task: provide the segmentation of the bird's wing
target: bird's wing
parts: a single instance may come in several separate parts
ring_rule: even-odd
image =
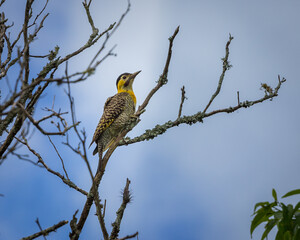
[[[93,139],[90,145],[91,146],[93,142],[97,141],[97,140],[104,130],[108,128],[114,121],[123,111],[125,106],[125,100],[123,94],[117,94],[112,97],[108,98],[105,104],[103,114],[97,126],[94,134]]]
[[[107,99],[104,105],[104,110],[105,108],[108,104],[110,101],[114,96],[112,96],[108,98]]]

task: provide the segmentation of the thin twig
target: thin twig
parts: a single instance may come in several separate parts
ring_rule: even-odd
[[[86,14],[88,18],[88,20],[91,26],[93,34],[94,35],[96,36],[97,35],[99,31],[95,26],[93,20],[91,16],[89,6],[90,8],[91,1],[87,4],[86,0],[83,2],[82,3],[86,11]]]
[[[91,34],[89,39],[85,45],[81,47],[77,50],[67,55],[63,58],[59,59],[58,64],[59,65],[64,62],[68,61],[71,58],[77,55],[86,49],[90,47],[96,43],[102,36],[108,32],[113,29],[116,23],[113,23],[105,30],[100,34],[96,34],[96,35],[93,33]]]
[[[136,237],[138,238],[138,232],[134,233],[135,234],[124,236],[126,237],[115,239],[118,240],[123,240],[130,239]]]
[[[22,238],[21,240],[30,240],[34,239],[43,235],[43,236],[47,235],[51,232],[55,231],[59,228],[63,226],[69,222],[65,220],[64,220],[62,221],[57,224],[53,225],[53,226],[46,229],[42,231],[36,233],[27,237]]]
[[[48,4],[49,0],[46,0],[46,1],[42,9],[36,16],[33,22],[29,27],[30,27],[36,24],[36,22],[39,17],[44,11],[46,8]]]
[[[222,84],[225,76],[226,71],[230,69],[231,67],[231,66],[228,60],[229,54],[229,46],[231,42],[233,39],[233,38],[229,33],[229,39],[226,45],[225,49],[226,53],[224,58],[222,58],[223,64],[223,70],[221,76],[220,76],[217,88],[215,92],[212,96],[210,100],[207,105],[203,111],[203,113],[206,113],[207,110],[215,98],[219,93],[221,89]]]
[[[135,114],[135,116],[139,117],[144,111],[149,102],[152,97],[161,87],[167,83],[168,70],[172,54],[172,52],[173,42],[175,38],[179,31],[179,26],[178,26],[171,37],[169,39],[169,48],[167,58],[163,72],[158,81],[156,85],[149,93],[143,103],[139,106],[137,111]]]
[[[104,240],[108,240],[109,238],[105,224],[104,217],[103,213],[102,215],[102,210],[103,206],[100,203],[100,201],[98,189],[95,188],[95,192],[94,193],[95,197],[94,201],[96,208],[97,215],[101,230],[102,230],[102,232]]]
[[[29,162],[30,163],[38,167],[43,168],[45,168],[37,163],[39,162],[34,162],[34,161],[26,157],[29,155],[25,154],[20,154],[16,153],[13,151],[9,152],[14,156],[18,157],[18,159]]]
[[[113,51],[117,45],[115,45],[108,51],[109,52],[105,55],[93,65],[92,64],[94,61],[102,51],[104,48],[101,47],[97,54],[96,54],[94,58],[89,65],[84,71],[76,72],[72,74],[68,75],[69,80],[65,80],[68,78],[65,76],[63,76],[59,78],[47,78],[42,81],[52,82],[56,82],[59,84],[63,84],[68,83],[72,84],[80,82],[86,80],[90,75],[94,73],[96,68],[105,60],[110,56],[115,56],[117,55],[113,53]],[[71,78],[74,78],[77,77],[79,78],[73,79],[71,81]]]
[[[105,217],[106,207],[106,202],[107,202],[105,198],[103,209],[103,219]]]
[[[80,150],[78,146],[78,148],[77,151],[86,163],[90,176],[93,182],[93,174],[88,160],[86,146],[86,137],[85,130],[82,131],[82,137],[78,130],[76,126],[74,126],[74,130],[81,144],[83,150],[83,154]],[[71,94],[71,90],[68,73],[68,62],[66,62],[65,73],[65,74],[67,81],[67,89],[68,89],[66,93],[70,104],[70,107],[72,120],[73,126],[76,121],[75,106],[74,100]],[[70,144],[68,145],[73,149]],[[67,144],[68,142],[68,137],[67,139]]]
[[[82,189],[80,188],[70,180],[65,178],[64,176],[48,167],[44,161],[43,160],[40,154],[38,153],[30,147],[26,139],[25,138],[23,142],[20,138],[15,137],[18,141],[26,146],[31,153],[35,155],[38,159],[38,162],[42,164],[46,169],[49,172],[57,176],[58,177],[66,184],[70,187],[85,195],[88,195],[88,193]]]
[[[64,126],[68,125],[67,124],[66,120],[65,119],[61,117],[61,115],[68,114],[68,112],[62,112],[61,114],[60,110],[58,113],[51,109],[45,108],[44,110],[51,112],[53,112],[49,115],[44,117],[39,120],[36,121],[36,124],[38,124],[42,122],[55,116],[55,117],[59,118],[63,125]]]
[[[80,122],[76,122],[76,123],[68,127],[65,127],[64,130],[56,132],[51,132],[45,131],[41,126],[40,128],[39,122],[41,122],[41,120],[35,121],[37,120],[34,120],[30,113],[19,103],[17,103],[17,106],[23,111],[26,116],[32,123],[42,134],[47,135],[66,135],[64,134],[72,128],[75,127],[80,124]]]
[[[48,138],[50,142],[54,148],[61,161],[63,169],[65,173],[68,180],[70,180],[68,176],[67,172],[65,168],[64,162],[56,147],[52,141],[49,135]]]
[[[36,222],[41,232],[43,231],[42,227],[41,227],[38,217],[35,222]],[[43,235],[44,240],[47,240],[45,235]]]
[[[183,104],[185,100],[186,99],[187,99],[185,95],[186,91],[185,93],[185,87],[184,85],[181,89],[181,101],[179,109],[178,118],[180,118],[182,113]]]
[[[109,39],[119,27],[124,19],[126,15],[127,15],[130,10],[131,4],[130,5],[130,0],[128,0],[128,3],[126,11],[124,12],[118,21],[115,26],[112,30],[112,31],[107,33],[106,35],[106,39],[104,41],[102,45],[90,63],[88,67],[89,68],[95,68],[99,63],[97,65],[97,63],[93,66],[94,61],[95,61],[100,54],[105,48],[106,44],[107,43]]]

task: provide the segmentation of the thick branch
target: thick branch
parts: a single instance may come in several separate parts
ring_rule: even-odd
[[[117,147],[120,140],[124,138],[124,136],[133,128],[129,127],[120,132],[119,135],[116,137],[115,141],[107,151],[103,158],[101,162],[99,161],[97,170],[93,183],[87,196],[87,199],[81,214],[79,221],[78,221],[76,229],[72,229],[72,231],[70,234],[70,239],[78,239],[82,229],[89,214],[90,209],[94,200],[94,188],[98,189],[98,187],[103,176],[105,171],[105,169],[109,159],[114,151]],[[101,167],[99,167],[99,164],[101,164]]]
[[[31,19],[31,14],[30,12],[32,4],[34,0],[27,0],[26,5],[25,11],[25,15],[23,27],[24,44],[24,48],[23,53],[24,51],[23,58],[23,62],[25,71],[24,82],[25,87],[27,83],[28,83],[29,71],[29,47],[30,41],[28,38],[28,24],[30,17]]]
[[[8,147],[11,143],[13,139],[21,128],[26,118],[24,114],[20,109],[20,108],[16,106],[17,107],[13,107],[7,115],[5,119],[1,122],[0,127],[0,135],[4,134],[3,133],[11,122],[12,122],[16,115],[17,115],[17,117],[11,130],[6,138],[5,142],[1,145],[0,150],[0,159]],[[20,105],[24,106],[26,101],[30,96],[31,98],[30,102],[27,104],[26,111],[30,114],[33,110],[33,108],[36,103],[41,95],[50,83],[46,82],[42,88],[40,85],[34,94],[32,94],[34,87],[31,87],[26,91],[22,93],[18,102]],[[39,76],[42,77],[44,76]]]

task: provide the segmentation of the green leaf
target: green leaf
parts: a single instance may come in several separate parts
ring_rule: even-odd
[[[300,226],[300,213],[295,213],[295,218],[296,220],[295,219],[296,224]]]
[[[283,239],[283,235],[282,231],[278,230],[277,234],[276,235],[275,240],[282,240]]]
[[[269,233],[273,228],[276,224],[278,220],[276,219],[272,219],[266,224],[265,229],[265,230],[262,236],[261,240],[262,240],[266,238],[267,238],[267,237]]]
[[[300,226],[298,225],[296,225],[294,229],[294,233],[293,240],[299,240],[300,238]]]
[[[292,240],[292,236],[290,231],[286,231],[284,234],[284,240]]]
[[[277,202],[278,201],[277,196],[277,194],[274,188],[272,190],[272,195],[275,201]]]
[[[250,229],[251,237],[252,237],[253,232],[257,226],[261,224],[263,222],[268,221],[268,218],[266,214],[269,213],[266,210],[262,209],[260,209],[256,214],[253,220],[252,220]]]
[[[283,216],[282,221],[281,219],[282,227],[282,232],[285,233],[288,229],[289,231],[291,224],[292,226],[291,215],[292,217],[293,206],[289,204],[286,206],[285,204],[281,203],[282,210]]]
[[[282,211],[278,211],[274,213],[274,218],[278,220],[281,220],[283,218],[283,214]]]
[[[270,204],[269,202],[258,202],[260,203],[256,203],[254,209],[254,214],[256,210],[258,207],[263,207]]]
[[[293,213],[293,215],[299,210],[300,206],[300,202],[298,202],[295,206]]]
[[[289,192],[282,196],[282,198],[285,198],[293,195],[300,194],[300,189],[295,189],[297,190],[293,190]]]
[[[277,228],[278,229],[277,234],[275,240],[283,240],[284,238],[283,236],[286,230],[283,222],[281,220],[279,223],[278,221]]]
[[[289,204],[288,205],[287,207],[288,211],[288,219],[291,220],[293,216],[294,212],[294,210],[293,205]]]

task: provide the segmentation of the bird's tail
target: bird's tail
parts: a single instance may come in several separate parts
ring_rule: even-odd
[[[102,158],[103,148],[102,144],[97,144],[96,148],[93,153],[93,155],[95,151],[96,153],[98,152],[99,157],[99,161],[98,166],[97,173],[101,170],[102,166]]]
[[[96,144],[96,146],[93,152],[93,156],[94,155],[98,153],[98,144]]]

